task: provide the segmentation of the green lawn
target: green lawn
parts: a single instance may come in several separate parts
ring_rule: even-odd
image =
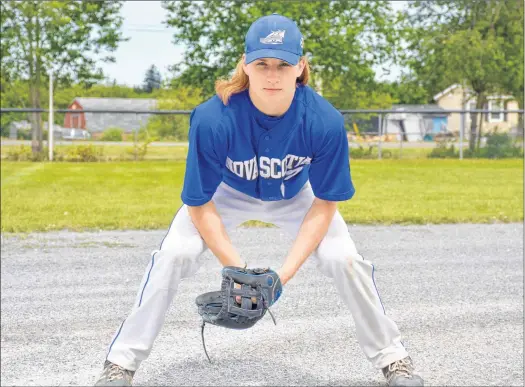
[[[147,160],[158,160],[181,161],[185,161],[187,154],[188,146],[149,146],[145,158]],[[133,155],[129,153],[133,148],[132,146],[112,145],[93,145],[97,150],[101,150],[103,157],[109,160],[115,160],[120,161],[133,160]],[[0,158],[3,159],[7,158],[9,151],[12,150],[19,149],[20,145],[2,145],[0,148]],[[55,153],[64,155],[76,145],[59,145],[54,147]],[[79,143],[78,146],[82,146],[84,144]]]
[[[185,165],[184,161],[159,161],[92,163],[50,163],[8,162],[3,159],[1,167],[1,232],[25,232],[67,229],[74,230],[103,229],[166,229],[181,203],[180,197]],[[410,224],[467,222],[480,223],[523,221],[523,161],[518,159],[510,160],[450,160],[414,159],[410,160],[351,160],[352,173],[357,192],[352,200],[340,204],[340,210],[347,222],[354,224]]]

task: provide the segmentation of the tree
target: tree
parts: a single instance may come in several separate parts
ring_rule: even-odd
[[[200,89],[186,86],[179,84],[176,80],[172,80],[169,88],[154,90],[151,97],[157,99],[157,108],[161,110],[191,110],[202,102],[202,93]],[[154,115],[148,122],[146,129],[153,136],[158,138],[178,141],[187,140],[187,136],[189,124],[189,115],[185,114],[178,115],[174,114]]]
[[[103,78],[102,70],[96,67],[97,60],[114,62],[111,52],[115,51],[119,43],[125,40],[119,30],[122,24],[122,18],[119,13],[122,1],[103,2],[99,1],[22,1],[5,0],[1,2],[1,18],[2,74],[12,79],[20,78],[28,81],[31,105],[34,108],[41,108],[41,88],[48,80],[49,71],[53,72],[55,84],[69,84],[74,81],[92,84]],[[39,113],[32,115],[32,149],[34,154],[42,152],[42,129]]]
[[[433,95],[454,83],[459,83],[471,91],[470,97],[476,98],[476,110],[485,107],[487,95],[494,92],[506,92],[514,94],[523,101],[523,2],[514,0],[457,0],[453,2],[446,0],[436,0],[432,2],[424,2],[419,0],[411,3],[404,19],[406,23],[405,34],[409,46],[403,59],[404,63],[413,70],[419,80]],[[477,113],[472,114],[469,148],[472,152],[478,147],[481,134],[481,122],[477,126]]]
[[[145,78],[144,80],[142,89],[147,93],[151,93],[153,90],[160,89],[162,82],[162,78],[160,73],[158,69],[155,65],[151,65],[149,69],[146,71]]]
[[[372,101],[376,86],[372,66],[395,59],[396,45],[395,16],[388,1],[305,1],[301,2],[263,1],[244,2],[212,0],[207,2],[184,1],[163,1],[163,7],[169,12],[165,24],[176,29],[173,43],[184,43],[188,48],[181,63],[175,64],[172,68],[175,74],[186,84],[202,87],[205,99],[214,94],[214,83],[216,79],[229,76],[244,51],[244,37],[251,23],[258,18],[275,12],[295,20],[303,33],[305,54],[310,60],[314,88],[322,88],[322,93],[338,108],[351,108]]]
[[[408,75],[402,75],[401,79],[391,82],[380,83],[378,86],[382,92],[391,96],[393,103],[400,104],[423,104],[432,103],[432,98],[427,91],[418,80]]]

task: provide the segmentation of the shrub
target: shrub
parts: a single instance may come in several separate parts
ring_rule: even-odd
[[[132,156],[134,161],[144,160],[145,157],[148,151],[148,148],[151,143],[158,140],[158,138],[154,136],[151,136],[149,130],[146,128],[140,128],[138,135],[138,140],[142,142],[134,142],[134,146],[126,149],[126,153]]]
[[[509,134],[505,133],[494,133],[487,136],[487,141],[485,147],[481,149],[482,153],[482,157],[491,158],[502,158],[523,157],[523,149],[512,138]]]
[[[90,144],[88,145],[68,146],[66,152],[64,159],[65,161],[80,162],[90,162],[103,161],[103,148],[94,146]]]
[[[14,161],[33,161],[33,156],[31,146],[21,145],[18,147],[9,147],[7,151],[7,160]]]
[[[480,158],[497,159],[522,157],[524,156],[523,149],[517,141],[513,140],[511,136],[507,133],[493,133],[486,136],[487,140],[485,146],[472,151],[469,149],[464,149],[463,154],[463,158]],[[438,144],[428,155],[429,158],[459,158],[459,150],[455,149],[454,145],[448,146],[448,143],[444,141]]]
[[[455,158],[459,157],[457,153],[456,152],[454,145],[448,146],[446,142],[441,142],[434,148],[432,150],[428,155],[428,158]]]
[[[104,132],[100,138],[101,141],[114,141],[116,142],[123,141],[123,130],[119,128],[110,128],[105,131]]]
[[[376,145],[368,145],[368,149],[366,149],[361,145],[357,148],[350,148],[350,159],[378,159],[378,150]],[[381,157],[384,158],[392,158],[392,152],[382,148]]]

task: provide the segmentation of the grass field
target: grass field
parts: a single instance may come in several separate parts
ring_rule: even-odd
[[[184,161],[159,161],[92,163],[39,163],[1,161],[1,232],[25,232],[67,229],[71,230],[114,229],[163,229],[168,227],[173,216],[181,204],[180,197],[185,166]],[[523,161],[518,159],[510,160],[449,160],[416,159],[412,160],[355,160],[351,161],[353,178],[357,191],[353,199],[338,206],[348,224],[412,224],[468,222],[473,223],[512,222],[523,221]]]

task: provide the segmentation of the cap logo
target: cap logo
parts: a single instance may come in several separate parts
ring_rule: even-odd
[[[269,35],[264,38],[260,38],[260,42],[264,44],[283,44],[283,41],[286,30],[279,30],[277,31],[272,31]]]

